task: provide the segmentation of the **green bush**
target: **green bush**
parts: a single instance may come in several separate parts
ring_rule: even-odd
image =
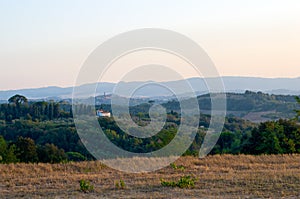
[[[191,176],[184,176],[180,178],[177,182],[175,181],[166,181],[162,179],[161,180],[161,184],[162,186],[171,187],[188,188],[194,188],[195,184],[196,178],[192,178]]]
[[[85,193],[90,192],[94,190],[94,186],[89,183],[91,182],[84,180],[80,180],[80,191],[85,192]]]
[[[37,149],[38,156],[39,162],[52,163],[57,163],[64,162],[67,160],[67,156],[64,151],[63,149],[59,149],[56,145],[47,143],[46,145],[42,146],[38,146]]]
[[[171,163],[170,166],[175,170],[179,170],[184,171],[185,169],[186,168],[182,165],[178,165],[178,167],[175,163]]]
[[[80,153],[78,152],[66,152],[67,157],[68,161],[74,161],[76,162],[81,161],[85,161],[88,159]]]
[[[16,146],[13,144],[7,144],[6,140],[0,135],[0,163],[13,163],[18,162],[18,160],[15,154]]]
[[[124,189],[126,185],[125,184],[124,180],[121,179],[115,183],[115,187],[118,188]]]

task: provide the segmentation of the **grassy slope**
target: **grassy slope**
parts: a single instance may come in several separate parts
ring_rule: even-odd
[[[253,156],[239,155],[235,156],[231,155],[216,155],[200,159],[189,157],[182,157],[175,163],[178,165],[185,165],[185,171],[174,170],[171,166],[155,172],[139,174],[128,174],[113,170],[105,166],[98,162],[87,162],[60,164],[26,164],[22,163],[18,164],[0,165],[0,198],[16,198],[20,197],[29,198],[152,198],[213,198],[217,197],[226,198],[245,198],[270,197],[274,198],[283,197],[300,197],[300,155],[273,155]],[[171,180],[176,180],[184,175],[194,175],[197,179],[194,189],[185,189],[162,187],[160,183],[160,179]],[[83,193],[79,191],[79,181],[82,179],[89,180],[94,187],[94,192],[88,193]],[[126,189],[115,189],[115,182],[120,179],[124,180],[126,185]]]

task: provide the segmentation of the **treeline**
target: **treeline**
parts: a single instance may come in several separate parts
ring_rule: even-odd
[[[224,128],[216,144],[210,154],[251,154],[255,155],[264,154],[283,154],[300,153],[300,126],[295,119],[287,120],[270,121],[259,124],[258,126],[237,118],[226,118]],[[142,153],[158,150],[168,144],[175,136],[179,125],[172,121],[168,115],[169,121],[163,130],[150,138],[142,139],[126,134],[119,129],[112,118],[104,118],[100,120],[101,127],[105,129],[104,131],[108,138],[116,145],[128,151]],[[202,116],[200,122],[200,126],[203,126],[198,131],[193,142],[184,155],[193,155],[197,156],[204,139],[208,125],[210,120],[210,116]],[[177,115],[173,114],[174,121],[177,121]]]
[[[92,160],[93,158],[83,145],[76,131],[75,125],[72,119],[66,119],[39,121],[26,120],[21,118],[7,122],[4,120],[0,120],[0,135],[4,137],[5,142],[4,146],[6,146],[4,152],[1,154],[2,158],[2,162],[13,162],[17,161],[28,162],[34,162],[38,161],[45,162],[49,162],[66,161],[66,154],[67,156],[67,160]],[[143,153],[157,150],[163,147],[171,141],[175,135],[180,124],[180,115],[173,111],[167,114],[167,122],[163,130],[156,135],[149,138],[143,139],[131,136],[119,129],[113,118],[99,118],[99,123],[109,139],[118,146],[128,151]],[[237,118],[230,118],[226,121],[224,129],[228,131],[236,131],[245,132],[249,131],[253,128],[253,124]],[[35,143],[28,146],[35,146],[33,151],[37,151],[37,155],[23,155],[32,150],[25,147],[21,148],[19,147],[18,140],[20,137],[26,139],[29,143]],[[140,114],[140,111],[137,115],[133,115],[133,119],[139,123],[146,124],[149,120],[148,114]],[[206,115],[202,115],[199,124],[203,129],[209,127],[210,117]],[[203,132],[200,128],[195,141],[198,147],[201,144]],[[191,154],[196,154],[196,148],[191,148]],[[57,154],[57,159],[47,159],[47,157],[52,157]],[[57,150],[52,149],[57,146]],[[24,151],[24,154],[19,152]]]
[[[47,162],[52,163],[68,161],[73,161],[92,160],[93,158],[83,146],[77,134],[73,123],[69,121],[61,121],[57,123],[48,121],[46,122],[36,122],[25,120],[20,121],[16,121],[12,124],[1,125],[0,130],[2,136],[0,138],[0,162],[4,163],[17,162]],[[234,154],[273,154],[300,153],[300,127],[295,120],[287,120],[271,121],[263,123],[255,127],[251,124],[235,118],[227,118],[224,129],[219,139],[210,154],[223,154],[227,153]],[[144,153],[157,150],[168,144],[174,137],[177,131],[177,124],[169,121],[163,130],[156,135],[150,138],[142,139],[131,136],[120,130],[112,118],[100,118],[99,122],[108,138],[116,145],[125,150],[140,153]],[[204,119],[201,123],[206,125],[200,128],[190,148],[186,151],[185,155],[193,155],[197,156],[205,135],[205,126],[209,124]],[[209,116],[206,116],[207,121],[209,122]],[[172,118],[178,118],[174,114]]]
[[[285,118],[290,118],[294,116],[294,109],[300,109],[300,105],[295,101],[295,96],[285,95],[272,95],[260,92],[245,91],[245,93],[226,93],[226,97],[227,111],[236,116],[242,117],[250,112],[265,112],[270,111],[274,112],[272,116],[266,115],[267,118],[271,119],[276,118],[274,119]],[[211,93],[213,94],[209,94],[201,95],[197,97],[200,110],[204,111],[211,110],[211,97],[216,97],[217,100],[217,94]],[[178,101],[172,100],[162,105],[169,110],[180,110],[180,106]],[[188,98],[185,103],[188,104],[191,102]]]
[[[285,154],[300,153],[300,127],[295,120],[285,120],[281,119],[278,121],[270,121],[262,123],[251,131],[246,133],[234,132],[225,132],[221,133],[220,137],[217,143],[211,153],[214,154],[221,154],[225,153],[236,154],[241,154],[239,153],[256,155],[263,154]]]
[[[8,100],[8,103],[0,105],[0,120],[4,120],[7,122],[11,122],[16,119],[37,120],[51,120],[64,118],[68,118],[72,117],[71,105],[64,105],[57,102],[52,101],[48,102],[43,101],[35,102],[30,102],[23,96],[19,95],[15,95]]]
[[[2,136],[6,143],[7,148],[6,151],[9,154],[15,153],[18,161],[25,162],[34,162],[38,161],[45,162],[53,162],[53,160],[48,160],[42,157],[52,156],[50,148],[56,147],[63,152],[57,153],[61,155],[57,159],[64,162],[65,158],[65,155],[67,155],[67,160],[72,160],[76,161],[83,160],[89,160],[94,159],[85,148],[81,142],[72,119],[40,121],[36,121],[20,119],[18,119],[11,122],[0,121],[0,135]],[[25,151],[32,151],[29,149],[19,147],[18,142],[19,137],[32,140],[33,144],[30,146],[34,145],[38,153],[38,158],[29,158],[22,159],[23,155],[18,156],[19,152],[23,149],[24,153],[28,153]],[[43,152],[42,148],[46,150],[44,151],[49,151],[49,153]],[[14,150],[15,148],[19,148],[20,150]],[[7,162],[12,161],[8,158]],[[2,154],[2,158],[6,156]]]
[[[21,162],[30,163],[28,162],[34,163],[38,162],[49,163],[57,163],[69,161],[81,161],[88,160],[82,154],[75,152],[69,152],[65,153],[63,149],[57,147],[56,145],[48,143],[44,145],[36,145],[34,140],[30,138],[26,137],[26,138],[19,136],[16,142],[8,142],[0,135],[0,163],[14,163]]]
[[[38,102],[30,103],[22,96],[14,96],[8,103],[0,106],[0,113],[7,113],[8,109],[15,107],[15,114],[11,113],[11,118],[7,121],[4,115],[0,120],[0,162],[4,163],[17,162],[48,162],[52,163],[68,161],[92,160],[93,158],[83,145],[76,131],[75,125],[71,116],[71,110],[68,114],[68,106],[63,107],[52,102]],[[299,117],[287,120],[270,121],[262,123],[258,125],[235,117],[227,117],[225,122],[223,131],[219,139],[210,154],[222,154],[226,153],[237,154],[269,154],[300,153],[300,127],[298,123]],[[122,131],[117,125],[113,118],[99,118],[99,123],[104,132],[111,141],[113,143],[119,147],[131,152],[144,153],[158,150],[170,143],[176,134],[180,123],[180,114],[175,111],[170,111],[167,116],[167,120],[163,129],[157,134],[151,137],[143,139],[132,136]],[[210,116],[202,114],[199,120],[199,129],[193,142],[185,154],[186,155],[198,155],[200,148],[205,136],[206,131],[210,123]],[[131,114],[134,121],[142,126],[149,123],[148,105],[132,107]],[[91,112],[91,107],[83,106],[77,106],[79,112]],[[37,106],[44,107],[36,110],[36,114],[30,110]],[[297,111],[297,116],[300,116],[300,111]],[[300,104],[300,98],[296,99]],[[28,113],[31,117],[25,117]],[[62,117],[65,113],[66,117]]]

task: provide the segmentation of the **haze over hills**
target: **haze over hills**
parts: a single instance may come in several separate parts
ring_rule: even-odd
[[[296,78],[269,78],[247,77],[229,77],[223,77],[225,92],[243,93],[247,90],[256,91],[260,91],[271,94],[294,95],[300,95],[300,77]],[[12,90],[0,91],[0,100],[6,100],[10,97],[16,94],[20,94],[25,96],[30,99],[64,99],[72,97],[73,87],[64,87],[66,88],[52,86],[52,87]],[[171,92],[161,86],[154,85],[154,82],[146,81],[148,82],[122,82],[118,85],[125,94],[127,91],[137,87],[139,85],[144,84],[148,85],[141,89],[137,90],[134,95],[136,97],[148,97],[169,96],[173,95]],[[205,82],[203,78],[191,78],[186,80],[188,81],[197,94],[203,94],[208,92]],[[96,95],[102,95],[105,93],[112,93],[116,83],[109,83],[106,82],[98,84],[96,91]],[[80,86],[79,85],[80,97],[85,98],[91,95],[86,91],[95,88],[95,84],[85,84]],[[178,81],[158,82],[164,86],[174,88],[180,88],[184,80],[176,80]],[[184,89],[180,90],[178,94],[183,94],[186,92]]]

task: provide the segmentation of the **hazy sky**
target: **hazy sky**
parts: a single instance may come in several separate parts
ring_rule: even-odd
[[[197,0],[193,1],[171,0],[97,0],[93,1],[89,0],[49,0],[0,0],[0,65],[1,69],[0,78],[0,90],[49,86],[72,86],[76,78],[82,64],[92,50],[109,38],[123,32],[140,28],[161,28],[173,30],[188,36],[202,46],[211,58],[222,76],[292,77],[300,77],[300,0],[294,0],[218,0]],[[109,81],[116,81],[114,78]]]

